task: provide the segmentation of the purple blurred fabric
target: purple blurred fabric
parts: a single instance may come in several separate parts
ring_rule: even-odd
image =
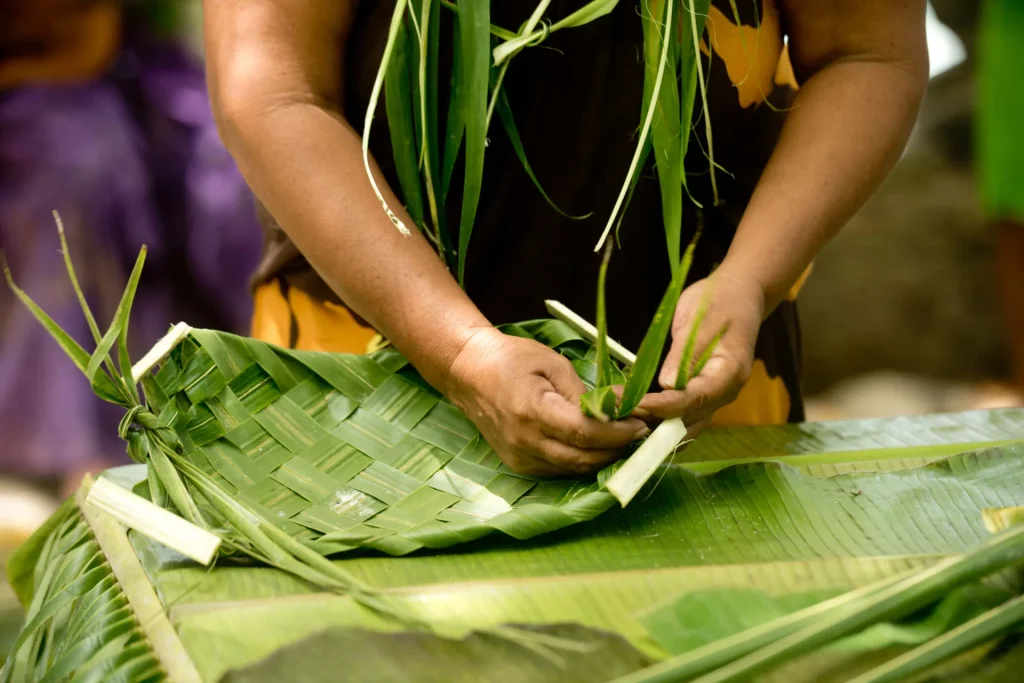
[[[184,50],[172,46],[125,50],[115,70],[103,81],[77,86],[21,88],[0,93],[0,242],[19,285],[88,349],[94,345],[66,277],[51,211],[57,209],[64,221],[78,273],[101,326],[108,323],[140,247],[148,244],[149,256],[132,314],[130,341],[133,358],[142,355],[174,322],[245,332],[252,311],[247,279],[258,261],[261,237],[250,193],[219,139],[210,113],[201,68]],[[103,403],[93,395],[84,377],[4,286],[0,290],[0,472],[36,477],[56,477],[125,460],[124,446],[115,433],[121,409]]]

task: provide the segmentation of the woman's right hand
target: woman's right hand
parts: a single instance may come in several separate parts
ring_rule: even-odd
[[[467,340],[450,367],[444,393],[473,421],[504,463],[518,472],[541,475],[582,474],[597,471],[621,457],[623,448],[648,433],[646,425],[635,418],[604,423],[582,414],[579,398],[586,389],[569,360],[537,341],[506,335],[492,327],[480,329]]]

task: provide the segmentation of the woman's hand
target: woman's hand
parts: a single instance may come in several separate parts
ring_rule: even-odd
[[[673,321],[671,349],[659,376],[662,392],[647,395],[638,407],[636,414],[644,418],[667,419],[679,416],[689,428],[688,436],[692,437],[709,422],[715,411],[733,401],[749,377],[753,361],[754,348],[765,310],[765,296],[757,280],[720,269],[715,274],[688,287],[680,297]],[[691,378],[683,391],[675,388],[680,361],[697,311],[706,302],[707,312],[697,336],[692,362],[696,362],[709,343],[724,327],[728,329],[700,373]]]
[[[647,428],[641,420],[633,419],[603,423],[582,414],[579,398],[586,389],[569,360],[536,341],[506,335],[494,328],[483,328],[470,337],[451,366],[444,393],[476,424],[485,439],[508,466],[522,473],[549,475],[590,473],[600,469],[621,457],[623,448],[646,434]]]

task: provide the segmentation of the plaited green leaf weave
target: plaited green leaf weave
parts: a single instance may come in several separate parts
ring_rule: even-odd
[[[498,531],[521,540],[594,518],[616,502],[601,486],[605,473],[595,481],[542,479],[518,474],[505,467],[470,420],[423,381],[394,348],[363,356],[286,350],[260,341],[208,330],[193,330],[143,383],[152,416],[140,416],[148,425],[171,428],[188,460],[248,508],[266,518],[288,534],[327,554],[364,546],[397,556],[425,548],[444,548]],[[506,327],[504,332],[538,340],[570,358],[585,382],[591,381],[597,369],[590,345],[561,321],[541,320]]]
[[[98,326],[90,325],[97,348],[90,354],[70,337],[16,285],[5,267],[8,285],[88,378],[99,396],[126,409],[119,430],[133,459],[146,465],[149,498],[219,536],[225,549],[274,566],[322,588],[351,596],[361,605],[407,626],[430,627],[324,557],[363,547],[400,556],[424,548],[441,548],[478,539],[496,531],[521,540],[595,518],[617,500],[604,486],[616,466],[607,467],[595,480],[546,480],[520,475],[505,467],[469,419],[428,385],[397,351],[389,347],[368,356],[285,350],[256,340],[179,324],[134,367],[128,357],[126,338],[132,301],[146,255],[143,249],[110,327],[101,335]],[[568,357],[587,385],[596,379],[595,351],[564,322],[541,320],[503,327],[504,333],[535,339]],[[79,287],[72,263],[66,259],[69,277],[87,320],[95,320]]]

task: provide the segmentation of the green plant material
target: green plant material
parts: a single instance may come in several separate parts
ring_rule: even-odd
[[[982,516],[987,530],[992,533],[997,533],[1005,530],[1011,527],[1024,524],[1024,507],[1001,507],[999,508],[990,508],[982,511]]]
[[[178,345],[156,344],[168,355],[161,360],[150,353],[131,373],[160,364],[156,374],[145,377],[146,405],[126,397],[120,435],[129,440],[131,454],[149,463],[159,483],[149,489],[167,497],[187,520],[215,532],[226,545],[333,590],[351,593],[363,604],[375,609],[385,604],[346,575],[326,568],[320,555],[367,547],[391,554],[406,554],[424,547],[438,548],[479,538],[496,530],[521,539],[596,517],[616,503],[599,482],[559,482],[559,496],[548,484],[544,498],[531,495],[539,480],[516,474],[504,466],[470,421],[431,389],[393,348],[363,356],[287,351],[253,340],[207,330],[184,330],[177,325],[169,334]],[[562,352],[585,374],[597,359],[589,344],[560,322],[536,321],[505,328],[511,333],[534,338]],[[130,310],[132,285],[121,311]],[[122,313],[112,330],[126,321]]]
[[[508,60],[522,49],[534,41],[531,35],[540,21],[550,4],[551,0],[540,0],[533,13],[523,25],[516,38],[505,42],[497,46],[493,51],[493,59],[495,67],[500,67],[502,78],[507,67]],[[499,76],[499,82],[503,79]]]
[[[32,314],[55,340],[77,367],[85,374],[90,361],[90,355],[47,314],[40,308],[15,284],[10,270],[5,260],[0,258],[7,284],[16,297]],[[93,382],[93,389],[101,399],[118,404],[122,399],[123,387],[117,385],[105,373],[97,373]]]
[[[673,38],[671,10],[659,11],[661,5],[674,5],[677,0],[650,0],[641,14],[644,38],[643,44],[645,69],[644,82],[644,109],[653,106],[654,115],[651,130],[655,162],[661,195],[662,211],[669,260],[673,276],[679,267],[683,201],[678,169],[681,165],[682,142],[688,137],[689,126],[681,127],[678,64],[678,53],[683,47]],[[663,51],[663,43],[667,44],[668,54],[667,64],[662,72],[658,57]],[[662,84],[654,99],[655,83]]]
[[[408,0],[397,0],[395,6],[380,66],[372,88],[365,116],[362,137],[362,147],[364,167],[373,190],[385,213],[393,224],[402,234],[407,236],[411,234],[408,228],[404,223],[389,207],[373,175],[369,158],[369,143],[372,124],[385,78],[385,74],[388,72],[398,38],[402,28],[404,15],[408,4]]]
[[[595,344],[599,333],[594,326],[560,302],[553,300],[545,300],[546,310],[557,320],[563,323],[582,338]],[[613,339],[607,337],[606,341],[610,355],[625,366],[633,366],[637,356]]]
[[[137,530],[203,565],[209,565],[216,553],[221,541],[217,536],[150,502],[101,478],[92,485],[85,500],[86,505],[91,505],[110,515],[129,528]]]
[[[709,341],[700,355],[697,359],[689,378],[686,381],[700,374],[703,369],[714,354],[714,352],[724,336],[728,333],[729,327],[727,322]],[[681,388],[685,388],[685,384]]]
[[[507,29],[491,24],[489,27],[490,34],[502,40],[511,40],[517,37],[516,33]],[[454,16],[458,17],[458,4],[453,0],[441,0],[441,5],[447,9],[452,11]]]
[[[13,683],[66,681],[74,673],[74,680],[93,681],[118,681],[161,680],[161,665],[148,645],[146,636],[108,562],[113,556],[104,554],[73,501],[62,510],[59,524],[52,528],[33,565],[36,574],[25,626],[19,636],[3,669],[3,681]],[[197,679],[178,678],[185,683]],[[129,547],[128,555],[134,560]]]
[[[628,377],[619,408],[618,417],[625,417],[632,413],[647,392],[656,374],[664,345],[669,335],[676,307],[686,280],[696,246],[698,234],[685,251],[680,266],[676,269],[671,282],[654,316],[637,354],[637,360]]]
[[[55,209],[52,213],[57,228],[61,246],[61,251],[68,276],[77,300],[85,318],[91,334],[95,343],[99,344],[101,340],[100,330],[82,289],[73,265],[63,223],[58,212]],[[115,370],[111,365],[110,370],[113,374]]]
[[[615,234],[616,242],[619,242],[620,229],[627,210],[631,203],[635,189],[646,165],[649,156],[653,147],[649,137],[642,149],[639,162],[629,180],[629,185],[625,201],[617,219],[615,229]]]
[[[498,58],[501,46],[495,50],[494,68],[491,73],[496,74],[492,89],[492,95],[487,109],[486,126],[489,129],[496,103],[498,99],[498,95],[502,90],[502,86],[509,64],[511,56],[517,53],[518,49],[503,54],[502,59]],[[540,21],[550,4],[551,0],[540,0],[534,11],[523,25],[519,32],[520,36],[531,33]]]
[[[913,572],[904,572],[849,592],[802,592],[773,596],[759,590],[730,588],[695,591],[653,611],[643,619],[648,630],[663,649],[676,656],[654,664],[645,671],[624,677],[615,683],[630,683],[634,681],[671,681],[688,679],[714,669],[811,624],[823,616],[907,578]],[[915,621],[895,624],[881,624],[834,644],[834,648],[858,651],[875,650],[894,645],[917,645],[935,637],[1005,599],[1008,591],[980,585],[954,592],[946,597],[924,617]]]
[[[27,609],[32,601],[35,589],[33,573],[48,543],[57,531],[75,511],[75,504],[73,498],[68,498],[58,508],[27,540],[11,553],[6,563],[6,579],[22,606]]]
[[[414,18],[416,5],[420,6],[419,33],[418,84],[420,111],[420,154],[431,220],[435,233],[435,242],[442,261],[446,261],[446,239],[441,235],[448,230],[444,220],[443,206],[439,207],[439,198],[442,194],[439,177],[437,111],[438,100],[437,85],[439,59],[440,15],[440,0],[413,0]]]
[[[684,188],[687,188],[687,176],[685,166],[685,160],[689,145],[698,76],[698,71],[702,68],[699,56],[699,50],[695,41],[681,41],[679,51],[679,72],[681,76],[680,125],[680,161],[679,175]],[[707,18],[710,8],[710,0],[690,0],[689,12],[692,20],[696,22],[696,35],[703,35]],[[734,0],[733,1],[736,26],[741,26]],[[690,198],[698,207],[703,208],[691,195]],[[744,34],[740,31],[741,40]]]
[[[582,395],[580,400],[584,414],[605,422],[617,416],[617,399],[611,385],[614,374],[608,341],[608,330],[605,295],[607,274],[614,245],[611,241],[607,243],[599,270],[596,303],[596,339],[595,352],[597,367],[597,372],[595,389]]]
[[[336,681],[340,670],[351,680],[371,680],[381,683],[448,683],[453,680],[498,681],[505,683],[568,683],[572,681],[595,683],[642,666],[650,660],[620,637],[570,624],[531,628],[531,633],[540,638],[541,646],[513,645],[491,634],[475,632],[459,640],[447,639],[430,634],[416,633],[386,634],[363,630],[335,628],[319,633],[278,650],[268,659],[228,673],[221,680],[225,683],[274,683],[289,679],[301,670],[304,683],[326,683]]]
[[[921,441],[1003,439],[1005,431],[1024,426],[1024,412],[1018,410],[876,421],[797,425],[797,429],[737,428],[728,445],[733,457],[757,454],[767,441],[781,445],[766,458],[784,460],[788,453],[822,452],[822,465],[802,469],[763,461],[704,475],[671,465],[658,472],[659,481],[625,509],[610,511],[598,521],[559,534],[522,541],[494,535],[460,552],[422,553],[396,559],[365,554],[344,557],[342,567],[426,618],[442,614],[468,631],[502,624],[575,622],[621,634],[647,653],[662,656],[639,619],[650,610],[688,593],[719,587],[752,588],[775,595],[851,590],[909,570],[921,570],[988,537],[980,518],[980,509],[1024,497],[1024,446],[1016,445],[959,455],[938,463],[907,470],[903,451],[913,451]],[[261,660],[281,646],[331,626],[395,629],[344,597],[330,595],[283,572],[267,568],[220,565],[213,574],[162,560],[163,554],[143,553],[159,591],[173,607],[174,623],[205,680],[216,680],[224,670]],[[716,457],[712,431],[691,444],[682,456],[697,458]],[[860,462],[850,443],[889,446],[870,463]],[[844,649],[821,655],[838,667],[857,656]],[[563,495],[556,479],[531,493],[536,502],[549,493]],[[687,628],[710,631],[715,625],[696,616]],[[863,471],[831,477],[848,462]],[[786,679],[792,683],[816,680],[810,675]],[[461,638],[464,629],[444,634]]]
[[[679,361],[677,376],[674,386],[677,390],[685,390],[690,379],[700,373],[696,368],[692,370],[697,338],[707,313],[711,296],[711,285],[708,283],[696,312]],[[713,354],[714,347],[709,343],[705,350],[710,347]],[[718,341],[713,340],[716,347]],[[719,341],[722,333],[718,337]]]
[[[123,331],[127,326],[131,308],[131,303],[135,296],[145,259],[146,248],[142,247],[121,299],[114,313],[113,321],[93,352],[85,369],[85,376],[95,386],[102,365],[105,361],[110,362],[110,352],[121,337]],[[123,378],[118,382],[115,378],[115,385],[120,385],[120,389],[124,394],[125,400],[137,400],[138,396],[137,391],[129,391],[129,385],[135,387],[128,374],[129,378]],[[130,363],[128,369],[130,374]]]
[[[452,52],[452,71],[450,83],[449,104],[447,114],[446,129],[441,180],[441,204],[445,204],[454,170],[465,132],[465,106],[463,102],[462,80],[461,76],[463,72],[462,47],[461,40],[453,40],[451,48]],[[460,23],[457,14],[453,18],[453,32],[456,36],[461,35]]]
[[[708,149],[707,153],[709,160],[710,181],[712,189],[714,205],[718,206],[719,200],[715,169],[712,128],[705,81],[703,69],[699,65],[699,61],[695,59],[695,69],[700,90]],[[698,0],[690,0],[691,4],[689,11],[693,45],[697,46],[700,41],[700,35],[702,31],[698,29],[698,22],[695,4]],[[702,21],[706,19],[707,5],[705,5],[705,12],[701,17]],[[707,41],[710,49],[712,41]]]
[[[408,27],[402,22],[398,27],[392,57],[388,64],[384,82],[386,112],[395,166],[406,209],[417,226],[427,234],[424,209],[423,194],[416,153],[417,145],[414,122],[412,85],[409,76],[409,64],[416,58],[411,49]]]
[[[680,418],[671,418],[660,423],[629,459],[607,480],[606,487],[624,508],[630,502],[668,457],[672,455],[683,443],[688,430]]]
[[[908,680],[912,676],[995,638],[1001,637],[1024,624],[1024,596],[1019,596],[1003,604],[893,660],[854,679],[850,683],[885,683]]]
[[[465,131],[465,175],[459,235],[458,260],[458,281],[464,286],[466,258],[481,192],[487,129],[488,79],[490,64],[489,3],[475,0],[459,0],[459,22],[462,53],[463,85],[460,94],[464,109]]]
[[[650,92],[650,100],[644,120],[636,149],[624,183],[622,187],[605,228],[595,248],[595,252],[600,251],[612,228],[616,223],[618,215],[637,170],[640,159],[643,155],[659,98],[662,85],[667,69],[670,41],[663,41],[661,55],[659,59],[656,78]],[[672,21],[674,2],[665,2],[665,25],[670,26]]]
[[[592,213],[576,216],[569,214],[557,206],[544,189],[529,163],[512,114],[506,95],[502,89],[496,92],[497,102],[497,110],[511,145],[525,171],[547,204],[558,213],[564,217],[573,220],[582,220],[588,218]]]
[[[501,34],[492,28],[492,33],[505,41],[493,50],[494,64],[500,65],[517,52],[526,46],[536,44],[550,34],[566,28],[572,28],[585,25],[610,13],[618,3],[618,0],[593,0],[545,29],[524,31],[519,34]]]
[[[126,652],[134,650],[132,668],[136,677],[125,675],[124,680],[145,680],[145,672],[152,672],[147,662],[152,654],[159,660],[160,667],[170,680],[186,683],[198,683],[200,679],[193,663],[186,653],[155,592],[128,540],[126,530],[112,517],[84,503],[94,485],[87,475],[75,498],[77,506],[86,521],[104,558],[127,602],[144,636],[145,642],[125,648]],[[115,647],[108,662],[102,662],[97,655],[91,663],[77,667],[76,680],[91,680],[90,675],[103,675],[96,680],[117,680],[113,666],[123,655]],[[111,644],[104,639],[103,651],[109,651]]]
[[[593,389],[581,395],[580,400],[581,407],[585,415],[592,417],[602,422],[609,422],[616,413],[617,403],[617,397],[612,386],[597,386]]]
[[[703,683],[742,680],[876,623],[901,617],[936,601],[953,588],[979,579],[1024,559],[1024,527],[1011,529],[987,540],[965,554],[944,560],[933,567],[837,610],[796,632],[697,679]]]

